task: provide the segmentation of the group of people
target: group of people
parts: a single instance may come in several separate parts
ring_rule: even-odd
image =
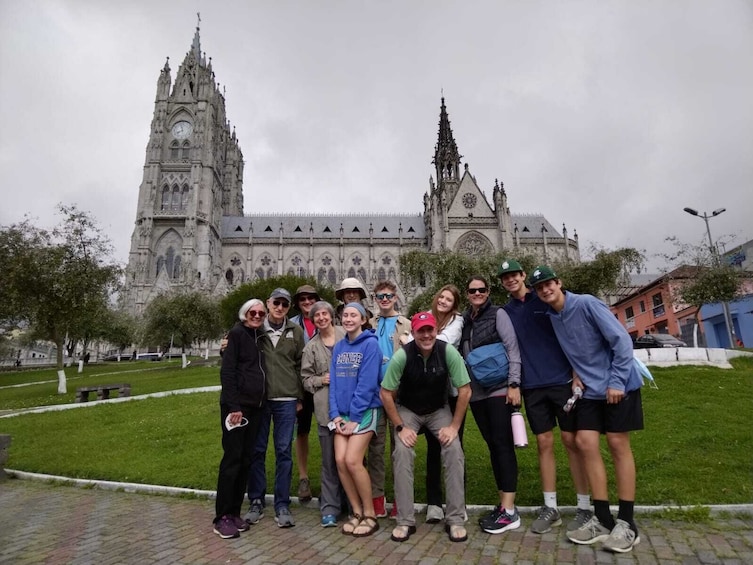
[[[603,542],[604,549],[625,553],[641,540],[632,514],[635,497],[635,469],[629,432],[643,428],[640,388],[643,381],[634,363],[630,337],[601,300],[565,291],[557,274],[547,266],[536,267],[529,279],[518,261],[504,260],[497,273],[511,300],[503,307],[491,304],[489,283],[483,276],[471,276],[464,289],[468,306],[460,313],[460,292],[453,284],[442,287],[433,298],[431,311],[417,313],[409,320],[397,312],[397,287],[390,281],[380,281],[373,290],[375,316],[363,305],[368,292],[358,279],[345,279],[335,293],[341,304],[335,309],[306,284],[292,296],[286,289],[275,289],[265,303],[253,298],[239,308],[239,323],[228,333],[222,359],[220,408],[224,454],[219,469],[214,532],[230,539],[259,521],[264,514],[266,478],[264,465],[271,423],[275,453],[274,512],[278,527],[294,526],[290,505],[293,435],[297,419],[296,455],[298,460],[300,501],[312,499],[307,461],[311,415],[315,415],[321,451],[320,493],[321,526],[336,527],[342,515],[341,533],[358,537],[370,536],[380,528],[378,519],[388,515],[384,497],[386,440],[389,435],[395,496],[391,514],[398,520],[390,539],[401,543],[415,534],[414,489],[415,448],[420,434],[427,436],[427,523],[443,522],[450,541],[466,541],[464,419],[469,406],[488,449],[499,502],[478,520],[482,530],[494,535],[521,527],[521,519],[515,504],[518,469],[511,422],[513,412],[524,402],[530,428],[536,437],[543,502],[530,529],[543,534],[562,523],[557,501],[554,428],[559,426],[577,496],[577,514],[566,527],[568,538],[579,545]],[[604,434],[615,466],[619,504],[616,520],[610,512],[605,465],[600,450],[600,435]],[[250,510],[240,518],[245,490],[250,503]],[[292,304],[301,313],[293,319],[286,317]],[[440,479],[444,473],[445,510]]]

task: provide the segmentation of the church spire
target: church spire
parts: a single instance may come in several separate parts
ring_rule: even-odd
[[[438,142],[435,148],[435,154],[432,162],[436,165],[437,180],[439,185],[444,180],[459,181],[460,160],[462,157],[459,153],[452,131],[445,104],[445,99],[442,95],[441,102],[438,138]]]
[[[197,13],[197,24],[191,48],[196,61],[199,62],[201,61],[200,32],[200,24],[201,20],[199,11]]]

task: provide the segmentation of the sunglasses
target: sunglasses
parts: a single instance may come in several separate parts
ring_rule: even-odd
[[[481,288],[469,288],[467,289],[467,293],[471,295],[476,294],[484,294],[488,292],[488,288],[484,287],[479,287]]]
[[[303,295],[299,297],[299,302],[313,302],[317,301],[317,297],[313,295]]]
[[[379,293],[375,295],[377,300],[392,300],[395,296],[395,294],[391,293]]]
[[[289,303],[288,301],[284,300],[273,300],[272,304],[276,307],[280,307],[281,306],[284,308],[288,308],[290,304]]]
[[[257,311],[249,310],[246,315],[251,318],[264,318],[266,315],[266,313],[262,311]]]

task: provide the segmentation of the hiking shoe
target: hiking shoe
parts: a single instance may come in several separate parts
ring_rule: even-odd
[[[630,524],[623,520],[617,518],[616,524],[609,535],[605,540],[603,544],[603,548],[609,551],[623,553],[631,551],[634,545],[640,544],[640,537],[636,532],[631,529]]]
[[[308,478],[303,478],[299,480],[298,491],[298,497],[300,502],[309,502],[312,498],[312,494],[310,486],[310,482]]]
[[[375,516],[378,518],[386,518],[388,515],[386,511],[385,504],[385,498],[382,494],[382,496],[376,497],[373,498],[373,504],[375,512]],[[344,513],[347,514],[347,510],[345,510]]]
[[[578,508],[575,515],[574,519],[569,522],[566,527],[566,531],[573,531],[578,529],[588,522],[591,518],[593,516],[593,512],[591,510]]]
[[[500,504],[499,506],[495,506],[493,510],[489,513],[482,515],[478,520],[479,526],[483,529],[486,523],[491,524],[495,523],[499,516],[502,512],[502,508]]]
[[[218,521],[214,523],[213,532],[220,536],[223,539],[237,538],[240,534],[238,529],[235,525],[231,516],[227,515],[223,515]]]
[[[521,522],[517,508],[511,515],[505,511],[499,513],[498,518],[493,523],[491,522],[486,523],[482,528],[485,532],[492,534],[499,534],[509,530],[513,530],[521,526]]]
[[[287,507],[282,507],[276,512],[275,521],[280,528],[286,528],[295,526],[295,523],[291,514]]]
[[[243,519],[239,516],[231,516],[233,523],[240,532],[244,532],[250,530],[250,525]]]
[[[320,524],[323,528],[332,527],[337,527],[337,519],[336,515],[330,514],[322,516]]]
[[[444,513],[442,507],[437,505],[428,505],[426,515],[426,522],[431,524],[438,523],[444,519]]]
[[[252,524],[257,524],[264,515],[264,508],[260,499],[254,499],[251,503],[249,512],[245,514],[244,519],[247,523]]]
[[[583,545],[587,545],[604,540],[610,535],[610,530],[603,526],[594,514],[583,526],[577,529],[566,533],[567,537],[574,543]]]
[[[531,531],[538,534],[542,534],[550,531],[553,526],[558,526],[562,524],[561,516],[558,509],[546,506],[542,506],[538,512],[538,517],[532,522]]]

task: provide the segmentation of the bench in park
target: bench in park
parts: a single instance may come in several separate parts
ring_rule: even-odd
[[[118,392],[118,397],[125,397],[130,396],[130,384],[122,383],[121,384],[97,385],[82,387],[77,387],[76,398],[76,403],[89,402],[89,395],[92,391],[97,393],[97,400],[105,400],[110,398],[110,391],[117,390]]]

